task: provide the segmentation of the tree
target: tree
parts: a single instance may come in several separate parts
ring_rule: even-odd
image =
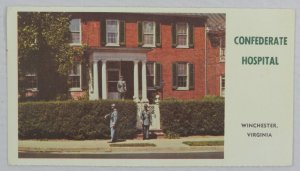
[[[83,56],[83,48],[74,48],[69,45],[71,37],[70,34],[69,27],[71,15],[67,13],[41,12],[22,12],[18,14],[18,64],[19,86],[19,94],[23,97],[26,87],[25,73],[36,73],[38,80],[38,91],[39,89],[38,98],[41,100],[50,100],[55,99],[57,95],[66,93],[68,89],[68,85],[67,78],[69,69],[71,66],[73,57]]]

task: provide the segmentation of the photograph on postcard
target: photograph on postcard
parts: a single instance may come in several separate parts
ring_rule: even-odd
[[[136,159],[224,159],[225,85],[225,59],[226,17],[225,13],[199,13],[115,12],[17,12],[18,55],[18,158],[87,158]]]

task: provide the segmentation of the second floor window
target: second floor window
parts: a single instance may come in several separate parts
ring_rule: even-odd
[[[220,58],[220,62],[225,62],[225,38],[223,37],[224,38],[220,38],[220,43],[219,47],[220,51],[219,54]]]
[[[107,45],[119,45],[119,21],[117,20],[106,20],[106,41]]]
[[[176,32],[177,42],[177,47],[188,47],[188,25],[185,23],[178,23],[180,24],[176,24],[176,28],[177,34]]]
[[[71,44],[81,44],[81,20],[79,19],[73,19],[70,21],[70,25],[69,27],[71,34]]]
[[[171,31],[172,41],[172,48],[194,48],[194,24],[192,23],[172,23]]]
[[[145,44],[142,46],[150,46],[154,47],[155,45],[155,23],[153,22],[152,22],[147,21],[143,22],[143,42],[144,40],[143,44]]]
[[[79,63],[74,63],[72,66],[72,67],[69,72],[70,89],[70,90],[79,89],[81,88],[81,64]]]

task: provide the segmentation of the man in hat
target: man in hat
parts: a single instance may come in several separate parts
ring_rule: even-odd
[[[123,80],[123,76],[121,76],[120,75],[119,80],[117,83],[117,91],[119,92],[120,96],[121,99],[124,100],[126,91],[127,91],[126,84],[127,83]]]
[[[149,108],[147,104],[144,105],[144,109],[141,113],[141,116],[140,117],[143,129],[143,139],[149,139],[149,128],[151,124],[151,114],[149,110]]]
[[[112,143],[116,141],[116,128],[118,113],[116,107],[115,109],[115,104],[112,104],[111,106],[112,112],[104,116],[105,120],[109,115],[110,117],[110,125],[111,137],[111,141],[110,139],[109,143]]]

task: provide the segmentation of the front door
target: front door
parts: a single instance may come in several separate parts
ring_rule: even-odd
[[[108,99],[119,99],[120,97],[120,96],[117,90],[117,83],[119,79],[120,75],[120,69],[116,68],[109,68],[107,71],[107,82],[108,88],[107,86],[108,90]]]

